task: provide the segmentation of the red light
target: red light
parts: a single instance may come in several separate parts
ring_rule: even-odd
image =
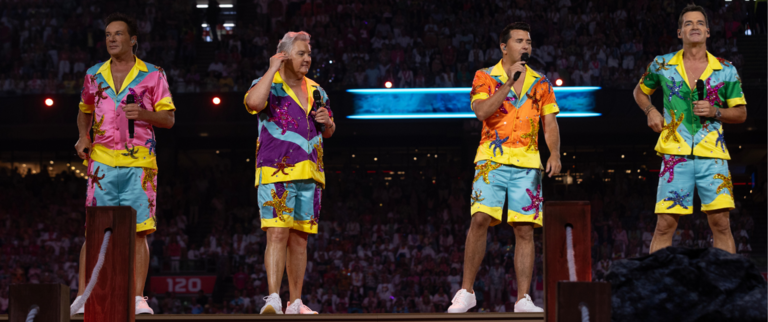
[[[557,79],[555,82],[556,86],[562,86],[563,84],[563,80],[561,79]]]
[[[215,105],[219,105],[221,103],[221,99],[218,97],[214,97],[212,100],[213,104]]]
[[[393,85],[392,82],[388,81],[386,82],[385,83],[385,87],[388,88],[392,88]]]
[[[44,102],[45,102],[45,105],[49,107],[53,106],[54,102],[53,99],[49,98],[46,98]]]

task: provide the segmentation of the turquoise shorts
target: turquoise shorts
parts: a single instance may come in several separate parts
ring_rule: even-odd
[[[319,213],[321,206],[322,189],[313,179],[265,184],[258,185],[258,200],[261,217],[261,228],[266,231],[270,227],[288,228],[312,234],[316,234],[318,230]]]
[[[93,206],[130,206],[136,210],[137,233],[149,234],[155,231],[157,227],[155,213],[156,208],[157,174],[157,169],[136,167],[111,167],[99,162],[90,159],[88,169],[86,207]]]
[[[659,176],[655,214],[677,214],[682,215],[693,214],[693,199],[694,187],[697,191],[702,202],[701,211],[708,211],[721,209],[729,210],[734,208],[733,185],[726,160],[693,156],[662,155],[663,159]]]
[[[476,164],[471,201],[471,215],[482,212],[487,214],[493,218],[491,226],[501,223],[504,202],[507,201],[508,216],[507,220],[509,224],[526,222],[533,223],[535,227],[541,227],[543,222],[543,198],[541,190],[542,173],[539,169],[518,167],[489,161],[481,161]]]

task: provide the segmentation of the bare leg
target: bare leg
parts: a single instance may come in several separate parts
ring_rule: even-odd
[[[719,209],[717,210],[707,212],[709,224],[713,235],[714,242],[713,246],[734,254],[736,253],[736,248],[734,239],[730,228],[729,211],[724,209]]]
[[[77,296],[82,296],[86,287],[85,279],[86,277],[86,243],[84,242],[82,246],[79,259],[78,286],[78,291]]]
[[[303,281],[306,270],[307,260],[307,252],[306,250],[308,234],[304,232],[294,230],[290,230],[288,241],[288,245],[286,267],[290,291],[290,301],[300,300],[303,285]]]
[[[473,286],[476,276],[485,254],[488,229],[492,219],[489,215],[481,212],[477,212],[472,217],[470,228],[467,236],[465,248],[464,269],[462,288],[466,290],[470,293],[473,293]]]
[[[267,229],[267,244],[265,252],[265,262],[268,284],[269,294],[275,293],[279,293],[284,271],[285,271],[287,250],[287,246],[289,237],[289,228],[271,227]]]
[[[529,292],[529,288],[531,284],[535,255],[535,248],[533,240],[533,232],[534,228],[532,223],[514,223],[513,227],[515,234],[516,240],[514,265],[516,273],[516,277],[518,282],[518,302]]]
[[[680,215],[676,214],[657,214],[657,223],[653,238],[650,247],[650,254],[660,249],[671,246],[673,237],[678,224]]]
[[[135,295],[143,297],[146,280],[148,273],[150,258],[149,250],[145,234],[141,232],[135,236],[135,260],[134,267],[135,289]]]

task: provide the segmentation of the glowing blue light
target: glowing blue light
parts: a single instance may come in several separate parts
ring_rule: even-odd
[[[350,89],[346,91],[353,94],[354,100],[355,113],[347,118],[354,119],[476,119],[475,114],[469,109],[471,88],[467,87],[453,88],[384,88]],[[594,86],[570,86],[568,87],[553,87],[554,92],[559,94],[558,101],[561,111],[557,117],[566,117],[570,118],[583,117],[596,117],[602,114],[591,112],[595,105],[594,94],[602,87]],[[429,108],[419,108],[427,105]],[[409,113],[411,110],[418,113]],[[430,108],[433,113],[429,113]]]
[[[413,113],[415,114],[374,114],[352,115],[348,116],[349,119],[364,119],[368,120],[375,119],[452,119],[475,118],[477,116],[473,113],[433,113],[425,114],[423,113],[419,114]],[[591,117],[601,116],[601,113],[560,113],[556,116],[559,118],[568,118]]]
[[[381,88],[369,89],[348,89],[347,92],[357,94],[387,94],[410,93],[418,93],[422,94],[427,93],[438,94],[442,93],[446,94],[453,93],[469,93],[472,89],[468,87],[459,87],[455,88],[397,88],[385,89]],[[600,90],[602,87],[594,86],[570,86],[568,87],[553,87],[555,92],[584,92]]]
[[[387,94],[410,93],[416,93],[420,94],[427,93],[432,93],[436,94],[445,93],[469,93],[472,88],[391,88],[389,89],[349,89],[346,91],[350,93],[361,94]]]

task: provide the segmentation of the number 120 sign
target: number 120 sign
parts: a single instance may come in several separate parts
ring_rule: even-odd
[[[164,294],[168,292],[179,294],[197,294],[201,289],[204,293],[208,294],[212,293],[216,280],[216,276],[155,276],[151,278],[151,289],[154,294]]]

